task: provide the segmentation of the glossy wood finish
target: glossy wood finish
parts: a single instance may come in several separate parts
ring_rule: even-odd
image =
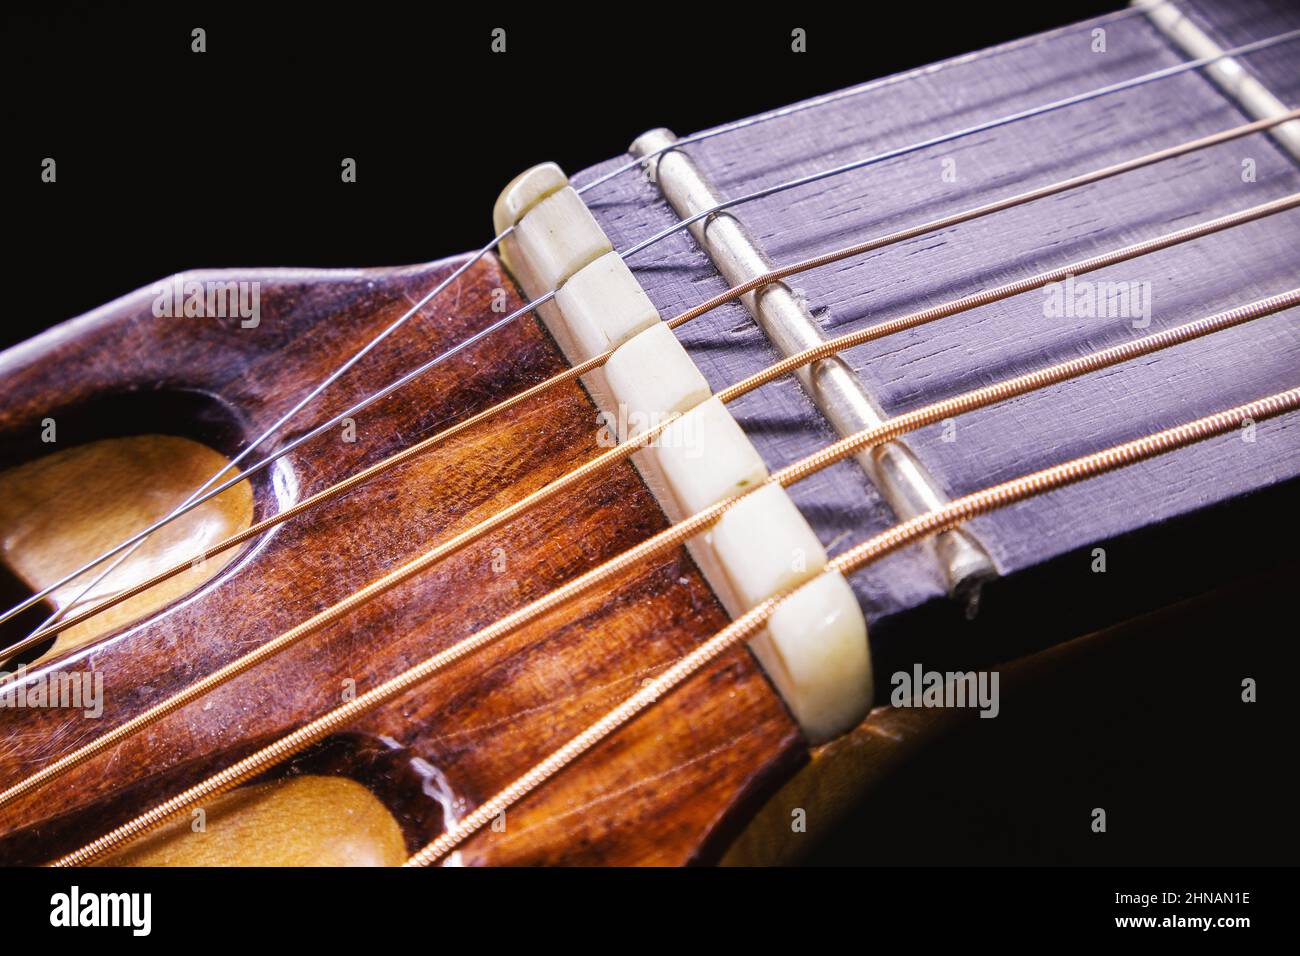
[[[38,863],[75,846],[341,701],[451,643],[665,525],[663,515],[634,471],[627,465],[467,548],[435,569],[0,814],[0,860]],[[598,422],[586,394],[572,385],[526,405],[266,535],[205,588],[139,624],[53,662],[60,670],[92,667],[105,675],[105,717],[96,723],[66,710],[0,710],[0,782],[11,783],[87,735],[101,732],[595,454]],[[0,356],[0,464],[13,465],[40,455],[39,421],[53,415],[66,445],[123,434],[180,433],[229,455],[449,271],[455,261],[407,268],[348,272],[265,271],[219,275],[222,280],[260,282],[261,322],[252,330],[226,319],[153,317],[147,288]],[[279,772],[350,776],[375,794],[399,823],[409,850],[420,845],[727,621],[684,550],[653,560],[606,593],[594,594],[445,673]],[[742,818],[806,756],[795,727],[748,653],[733,653],[511,813],[504,832],[486,832],[457,854],[464,863],[678,863],[715,858]],[[551,341],[531,319],[502,331],[358,417],[354,443],[341,433],[321,436],[252,481],[260,517],[564,367]],[[303,429],[499,317],[493,306],[517,307],[517,293],[490,256],[354,370],[297,424]]]
[[[230,460],[197,442],[175,435],[139,435],[91,442],[51,453],[0,473],[0,521],[3,561],[33,593],[44,591],[83,564],[89,555],[99,555],[158,521],[213,474],[223,470]],[[106,573],[108,563],[51,591],[48,606],[65,614],[89,608],[251,526],[254,495],[244,481],[182,516],[121,556],[121,562]],[[34,647],[19,659],[39,660],[60,655],[165,607],[211,579],[241,553],[237,547],[203,562],[147,591],[57,635],[44,648]]]
[[[244,787],[217,797],[201,815],[193,811],[180,816],[164,827],[103,862],[113,866],[400,866],[408,855],[401,829],[385,806],[363,785],[346,777],[306,774],[261,785]]]

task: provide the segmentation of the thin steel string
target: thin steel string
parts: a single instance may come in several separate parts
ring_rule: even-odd
[[[730,208],[950,141],[1049,113],[1200,68],[1225,58],[1243,56],[1300,38],[1300,30],[1293,30],[1195,60],[1188,61],[1133,78],[1012,114],[758,190],[717,204],[662,230],[618,254],[626,259],[703,219]],[[237,483],[262,470],[289,452],[381,399],[553,298],[556,292],[552,290],[465,339],[385,386],[336,416],[266,456],[240,474],[175,510],[167,516],[0,615],[0,623],[29,607],[69,581],[149,536],[155,531]]]
[[[790,485],[848,456],[926,425],[1179,344],[1295,305],[1300,299],[1300,290],[1295,290],[1068,362],[976,390],[918,409],[851,436],[779,471],[753,490],[730,497],[663,531],[382,684],[322,716],[56,861],[53,866],[82,865],[110,852],[151,831],[200,800],[221,794],[256,776],[371,711],[401,696],[445,667],[472,654],[656,554],[679,545],[705,529],[744,498],[769,484]],[[851,570],[845,559],[861,550],[861,545],[827,564],[830,570]],[[775,606],[782,594],[764,603]]]
[[[869,82],[688,135],[670,144],[628,161],[576,189],[579,195],[585,194],[667,152],[733,132],[791,116],[811,109],[823,107],[910,78],[928,67],[895,76]],[[252,450],[271,437],[291,418],[360,360],[368,352],[403,325],[425,305],[503,241],[515,230],[513,224],[496,235],[410,309],[368,343],[364,348],[336,370],[301,401],[197,489],[179,507],[187,505],[233,467]],[[57,611],[38,628],[43,630],[64,617],[69,610],[134,552],[142,542],[143,538],[94,579],[64,608]],[[1134,7],[1099,19],[1094,22],[1116,22],[1142,12]],[[73,573],[73,579],[108,558],[104,555],[99,561]],[[0,617],[0,623],[26,608],[18,607]],[[30,607],[48,594],[34,595]],[[49,593],[61,586],[65,581],[52,587]],[[994,51],[980,51],[982,56]],[[167,520],[180,515],[168,515]]]
[[[578,485],[651,443],[681,415],[671,415],[656,426],[618,446],[595,456],[579,467],[418,556],[246,654],[226,664],[182,690],[56,760],[0,793],[0,808],[24,796],[225,683],[245,673],[308,636],[328,626],[542,502]],[[725,404],[802,366],[848,348],[1047,285],[1157,251],[1300,205],[1300,192],[1290,196],[1011,283],[831,339],[777,363],[717,393],[716,398]],[[0,693],[12,693],[13,684],[0,688]]]
[[[575,189],[580,196],[669,151],[825,106],[910,79],[927,71],[1015,47],[1014,43],[885,78],[871,81],[688,135],[670,144],[628,161]],[[368,343],[365,348],[318,385],[312,392],[198,488],[179,507],[183,508],[201,494],[252,450],[268,439],[302,408],[316,397],[368,352],[404,324],[424,306],[513,232],[513,224],[496,235],[403,315]],[[73,600],[50,616],[38,630],[44,630],[60,619],[136,550],[152,530],[146,529],[138,541],[123,543],[122,548],[129,548],[109,567],[92,580]],[[0,623],[35,604],[55,590],[111,557],[106,553],[90,564],[71,573],[69,578],[0,615]],[[1118,22],[1143,12],[1137,8],[1131,8],[1086,22],[1086,26]],[[166,515],[167,522],[186,512]],[[1158,6],[1168,0],[1158,0]]]
[[[493,249],[514,230],[512,225],[479,250],[397,319],[391,323],[321,381],[306,395],[194,491],[178,506],[153,525],[91,562],[84,565],[0,615],[0,623],[42,600],[59,588],[116,555],[117,559],[89,582],[64,608],[56,610],[34,633],[44,630],[64,617],[66,613],[135,552],[152,533],[269,464],[275,459],[264,460],[207,495],[203,493],[254,450],[274,435],[301,410],[404,324],[451,283]]]
[[[720,202],[666,228],[635,245],[621,255],[626,259],[678,231],[727,209],[866,167],[975,134],[989,131],[1131,89],[1200,68],[1228,57],[1243,56],[1300,38],[1300,28],[1240,46],[1221,53],[1173,65],[1166,68],[980,123],[905,146],[889,150],[747,193],[738,197]]]
[[[1295,388],[1059,464],[957,499],[946,506],[915,517],[865,541],[827,563],[825,573],[849,574],[925,537],[956,527],[967,520],[1238,429],[1245,420],[1262,421],[1300,408],[1300,388]],[[587,752],[660,701],[709,664],[755,635],[769,618],[794,592],[789,590],[762,602],[653,679],[515,780],[408,859],[405,866],[426,866],[436,862]],[[90,852],[94,843],[56,862],[56,866],[78,863],[77,854]]]
[[[624,163],[576,189],[577,194],[582,195],[636,168],[668,151],[828,105],[910,78],[928,67],[919,70],[865,83],[685,136],[671,144]],[[438,294],[502,242],[514,229],[513,224],[496,235],[410,309],[370,341],[366,346],[324,380],[310,393],[187,498],[180,507],[187,505],[239,462],[245,456],[277,432],[283,425],[372,349],[404,324]],[[42,631],[65,616],[68,610],[125,560],[141,542],[134,546],[86,586],[71,603],[56,612],[40,626]],[[1094,22],[1115,22],[1143,12],[1133,7]],[[86,568],[73,573],[72,579],[107,559],[107,555]],[[20,607],[0,617],[0,623],[26,608]],[[48,594],[35,595],[29,607]],[[51,591],[67,582],[54,585]],[[982,51],[981,55],[994,51]]]
[[[887,77],[871,80],[855,86],[825,94],[794,104],[778,108],[741,120],[728,123],[679,138],[672,143],[627,161],[578,188],[577,193],[583,194],[666,153],[718,136],[825,106],[869,92],[873,92],[963,63],[1007,52],[1022,45],[1038,42],[1052,35],[1067,34],[1076,30],[1093,29],[1102,24],[1109,25],[1147,12],[1142,7],[1131,7],[1044,34],[1040,34],[988,49],[966,54]],[[1161,6],[1170,0],[1156,0],[1150,8]]]
[[[668,326],[673,329],[753,290],[800,273],[985,216],[1254,133],[1300,117],[1300,108],[1280,116],[1255,121],[973,208],[771,270],[716,295],[668,321]],[[202,552],[124,590],[52,626],[48,624],[2,652],[8,660],[43,641],[133,597],[186,570],[312,508],[354,488],[373,477],[403,463],[479,423],[603,365],[614,352],[613,348],[480,412],[401,451],[209,547]]]

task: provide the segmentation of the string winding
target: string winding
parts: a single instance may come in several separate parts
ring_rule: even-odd
[[[2,653],[9,659],[44,641],[138,595],[188,569],[351,490],[365,482],[424,453],[487,420],[604,365],[613,354],[613,348],[530,387],[272,515],[184,560],[82,611],[46,624]],[[1300,117],[1300,108],[1281,116],[1255,121],[995,201],[778,268],[731,287],[667,321],[672,330],[750,292],[795,275],[1093,183],[1270,128]]]
[[[1300,388],[1295,388],[1083,457],[991,487],[956,500],[941,509],[925,513],[861,543],[828,563],[825,573],[851,573],[903,547],[987,513],[1229,432],[1247,421],[1262,421],[1300,408]],[[717,658],[755,635],[767,620],[794,592],[788,591],[765,600],[655,678],[478,807],[407,860],[404,866],[420,868],[436,862],[610,735],[659,702]],[[75,854],[58,861],[56,866],[75,861]],[[87,852],[95,843],[78,852]]]
[[[10,657],[191,567],[335,497],[496,415],[602,366],[613,349],[541,382],[339,482],[95,606],[70,615],[66,611],[131,555],[149,535],[555,297],[552,290],[438,354],[218,485],[218,481],[509,235],[511,226],[459,265],[411,308],[377,334],[163,518],[1,614],[3,622],[108,560],[116,558],[67,606],[3,655]],[[60,867],[90,862],[151,831],[203,798],[226,792],[525,625],[708,528],[755,487],[683,520],[158,805],[52,864]],[[651,444],[678,416],[674,417],[604,453],[422,554],[256,649],[0,792],[0,808],[16,801],[378,597],[543,502],[572,489]],[[1226,433],[1247,420],[1262,421],[1300,408],[1300,388],[1294,388],[984,489],[898,525],[853,547],[828,563],[825,572],[850,574],[885,555],[982,514]],[[1300,305],[1299,288],[1222,313],[927,405],[846,438],[776,472],[760,485],[790,485],[839,461],[919,428]],[[434,864],[524,797],[726,653],[752,637],[792,591],[767,599],[685,656],[408,859],[407,867]],[[715,396],[725,404],[805,365],[873,340],[1300,206],[1300,192],[828,340],[725,388]],[[797,274],[1300,118],[1300,109],[1246,124],[772,270],[719,294],[669,320],[673,329],[730,300]],[[1300,38],[1294,30],[809,174],[730,199],[676,222],[619,253],[626,260],[669,236],[724,210],[961,138],[1066,108]],[[582,194],[673,149],[853,96],[880,84],[868,83],[689,136],[617,167],[577,189]],[[1117,20],[1146,11],[1136,7],[1112,16]]]
[[[69,771],[202,696],[241,675],[394,588],[541,503],[577,486],[653,442],[679,416],[669,416],[652,428],[603,453],[475,525],[442,542],[246,654],[226,664],[178,692],[65,755],[0,793],[0,808]],[[717,393],[716,398],[725,404],[805,365],[847,349],[1047,285],[1171,247],[1300,205],[1300,192],[1279,199],[1109,252],[831,339],[789,357]],[[12,683],[0,689],[0,693],[12,692]]]
[[[648,558],[679,545],[708,527],[741,500],[768,484],[790,485],[851,455],[935,422],[1127,361],[1300,304],[1300,288],[1189,324],[935,403],[851,436],[779,471],[755,489],[730,497],[667,529],[361,695],[155,807],[60,860],[55,865],[79,865],[94,860],[151,831],[199,801],[220,794],[260,774],[380,706],[394,700],[448,666],[469,656],[603,583],[608,582]],[[860,549],[850,550],[827,566],[845,572],[855,568],[843,562]],[[926,534],[960,523],[954,517],[949,525],[929,527]],[[776,598],[759,605],[775,609]],[[897,527],[910,527],[919,518]],[[895,548],[908,542],[900,538]]]
[[[978,134],[1196,70],[1227,58],[1249,55],[1300,38],[1300,28],[1255,41],[1208,56],[1184,62],[1037,106],[770,186],[716,204],[657,232],[618,254],[625,260],[702,220],[735,207],[971,135]],[[554,289],[458,343],[245,469],[241,474],[186,501],[163,518],[59,579],[0,615],[0,623],[30,607],[70,581],[137,544],[172,521],[261,470],[298,447],[383,398],[554,298]],[[469,267],[465,263],[420,302],[424,303]],[[510,230],[505,231],[473,256],[475,261],[488,253]],[[414,307],[380,335],[384,337],[419,310]],[[233,462],[208,481],[215,481]],[[315,391],[303,402],[310,401],[319,392]],[[236,456],[242,458],[254,445]]]

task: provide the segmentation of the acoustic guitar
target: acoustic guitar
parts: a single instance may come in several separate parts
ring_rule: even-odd
[[[0,861],[13,865],[433,865],[775,863],[801,858],[871,801],[885,780],[953,736],[996,723],[1015,694],[1068,670],[1104,710],[1106,678],[1146,615],[1202,616],[1198,595],[1274,578],[1299,530],[1294,495],[1300,468],[1300,69],[1300,8],[1267,0],[1144,0],[1115,13],[684,136],[652,128],[611,160],[576,172],[540,161],[482,202],[492,239],[464,257],[394,268],[197,270],[168,277],[0,354],[0,584]],[[1250,707],[1260,679],[1203,659],[1183,663]],[[1080,831],[1105,832],[1105,807],[1079,806]]]

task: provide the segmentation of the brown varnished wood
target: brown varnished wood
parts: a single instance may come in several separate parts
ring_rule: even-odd
[[[86,561],[86,555],[98,555],[158,521],[214,473],[228,466],[229,460],[201,443],[175,435],[133,435],[78,444],[0,472],[0,519],[2,560],[34,594],[54,585]],[[247,482],[239,483],[179,518],[124,555],[122,562],[87,590],[97,575],[75,579],[53,590],[48,599],[50,607],[65,614],[90,607],[246,528],[252,523],[253,497]],[[44,648],[34,648],[22,658],[38,660],[63,654],[166,606],[206,582],[240,554],[240,549],[231,549],[56,635]]]
[[[0,813],[0,858],[11,863],[36,863],[68,850],[330,707],[471,632],[663,527],[665,518],[633,469],[627,464],[472,545],[424,575]],[[598,451],[596,411],[579,387],[570,386],[517,409],[266,535],[200,591],[139,623],[52,662],[60,669],[94,668],[105,675],[105,716],[97,723],[60,710],[0,710],[0,782],[10,784],[89,734],[102,732],[583,461]],[[63,447],[123,434],[181,434],[229,455],[454,267],[456,261],[406,268],[345,272],[259,271],[218,277],[260,283],[261,323],[247,330],[236,319],[158,318],[151,313],[154,290],[142,290],[0,356],[0,465],[13,466],[40,456],[39,422],[54,416]],[[574,733],[727,621],[726,616],[683,550],[647,562],[607,591],[593,594],[432,680],[271,776],[325,773],[353,778],[383,801],[413,850]],[[487,832],[463,847],[466,863],[681,863],[715,858],[746,816],[806,755],[796,727],[746,651],[730,655],[510,813],[504,832]],[[355,442],[322,435],[252,481],[258,518],[564,367],[552,342],[531,319],[500,332],[357,417]],[[496,319],[493,290],[505,289],[508,309],[520,303],[498,262],[488,256],[343,380],[296,425],[303,429]]]
[[[105,862],[115,866],[400,866],[407,857],[404,837],[392,814],[365,786],[347,777],[304,774],[287,779],[238,789],[214,799],[201,817],[186,813]]]

